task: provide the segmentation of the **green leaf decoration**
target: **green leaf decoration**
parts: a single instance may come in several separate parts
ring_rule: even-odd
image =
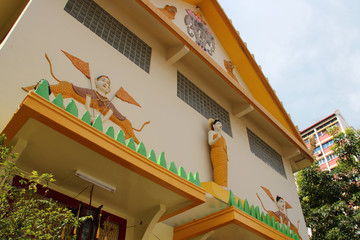
[[[289,227],[290,226],[286,226],[285,231],[286,231],[286,235],[290,237],[291,235],[291,231]]]
[[[244,206],[244,212],[245,212],[250,215],[250,207],[247,199],[245,199]]]
[[[281,224],[281,232],[285,234],[286,234],[286,228],[284,224]]]
[[[143,143],[144,142],[140,142],[138,146],[136,151],[140,154],[144,156],[145,157],[147,157],[146,149]]]
[[[300,240],[299,236],[297,235],[299,234],[295,234],[295,238],[293,239],[298,240]]]
[[[156,163],[157,161],[156,160],[156,156],[154,150],[151,150],[148,156],[148,159]]]
[[[281,231],[281,227],[279,222],[277,222],[275,223],[276,229],[276,230]]]
[[[276,228],[276,222],[274,216],[272,216],[271,219],[271,225],[275,230]]]
[[[64,105],[63,100],[63,98],[60,92],[54,99],[52,102],[54,104],[62,109],[63,109]]]
[[[125,135],[123,131],[124,130],[119,130],[117,134],[115,139],[117,139],[115,140],[125,145]]]
[[[73,99],[71,99],[71,100],[67,106],[66,106],[65,110],[70,113],[76,117],[78,117],[78,109]]]
[[[176,174],[177,174],[177,168],[174,162],[171,162],[169,166],[169,169],[168,170]]]
[[[260,213],[259,207],[257,206],[256,205],[255,210],[256,217],[258,220],[262,220]]]
[[[187,180],[190,181],[190,182],[195,184],[195,178],[192,172],[189,172],[188,177],[187,175]]]
[[[101,117],[98,115],[95,120],[92,126],[98,130],[102,132],[103,132],[103,128],[102,121]]]
[[[87,110],[82,117],[81,120],[85,122],[90,125],[91,125],[91,116],[89,112]]]
[[[180,167],[178,170],[178,175],[183,178],[186,179],[187,179],[187,175],[183,167]]]
[[[49,100],[49,85],[46,79],[42,79],[40,84],[37,87],[35,91],[35,93],[36,93],[41,96],[47,100]]]
[[[239,209],[243,211],[244,211],[244,209],[241,199],[239,198],[237,206],[238,208]]]
[[[195,174],[195,184],[200,187],[201,187],[201,182],[200,181],[199,174],[197,171]]]
[[[135,143],[132,137],[128,140],[128,141],[126,145],[127,147],[135,151],[136,151]]]
[[[157,164],[158,164],[163,167],[166,168],[167,168],[167,164],[165,159],[164,152],[161,152],[158,158]]]
[[[111,126],[107,129],[106,134],[106,135],[111,136],[109,137],[114,138],[114,128]]]
[[[236,200],[232,191],[231,189],[230,192],[228,203],[230,206],[236,206],[237,204],[236,205]]]
[[[290,231],[290,237],[294,239],[295,239],[295,232],[291,230]]]
[[[266,221],[266,220],[265,216],[263,212],[262,213],[261,211],[260,220],[266,224],[267,224]]]
[[[271,219],[269,214],[267,213],[265,217],[266,221],[265,223],[270,226],[273,227]]]
[[[255,218],[256,218],[256,215],[255,208],[252,204],[250,210],[250,215]]]

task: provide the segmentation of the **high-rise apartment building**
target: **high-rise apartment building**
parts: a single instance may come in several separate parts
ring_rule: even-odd
[[[306,144],[310,149],[310,138],[313,134],[316,143],[313,155],[318,162],[321,170],[330,170],[337,166],[337,161],[338,159],[331,149],[331,147],[333,144],[333,137],[327,133],[327,129],[335,126],[339,128],[339,130],[344,132],[346,128],[350,127],[338,109],[334,113],[328,116],[314,124],[305,129],[301,131],[301,136]]]

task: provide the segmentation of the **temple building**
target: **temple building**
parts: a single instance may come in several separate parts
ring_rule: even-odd
[[[99,220],[96,224],[90,220],[77,230],[78,239],[96,239],[95,232],[100,232],[99,239],[153,240],[208,239],[218,240],[245,239],[308,239],[306,225],[292,174],[310,165],[313,159],[297,129],[260,68],[217,0],[56,0],[13,0],[0,3],[4,13],[0,17],[0,70],[4,84],[0,89],[0,128],[18,155],[15,163],[27,177],[34,169],[41,173],[53,173],[56,180],[47,193],[38,192],[44,198],[52,198],[83,216],[90,215]],[[19,184],[17,176],[12,184]]]

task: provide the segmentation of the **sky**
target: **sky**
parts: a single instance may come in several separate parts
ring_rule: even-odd
[[[218,1],[236,29],[240,32],[240,36],[247,45],[250,52],[255,55],[255,60],[262,68],[263,73],[269,80],[278,97],[283,103],[286,110],[291,116],[292,121],[302,130],[306,128],[339,109],[346,121],[356,129],[360,129],[360,0],[222,0]]]

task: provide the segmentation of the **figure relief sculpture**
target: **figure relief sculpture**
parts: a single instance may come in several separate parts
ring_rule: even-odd
[[[269,218],[274,217],[275,221],[276,221],[287,226],[289,226],[290,230],[294,231],[294,233],[298,235],[300,239],[302,239],[300,235],[298,230],[299,226],[299,221],[297,222],[297,226],[296,226],[292,223],[288,217],[287,210],[292,208],[290,204],[283,199],[282,197],[278,196],[277,196],[275,200],[273,196],[270,191],[270,190],[262,186],[261,187],[269,197],[275,204],[278,210],[279,211],[276,211],[266,210],[258,194],[256,194],[265,212],[266,211],[270,216],[271,217]]]
[[[165,16],[171,20],[174,20],[177,12],[177,8],[174,6],[167,5],[163,8],[159,8],[159,9]]]
[[[139,130],[132,127],[131,123],[125,116],[121,114],[112,102],[113,98],[109,99],[107,96],[111,90],[111,81],[108,76],[102,75],[94,79],[96,89],[83,88],[66,81],[61,81],[55,77],[52,71],[52,66],[49,58],[45,55],[50,65],[50,71],[55,80],[59,82],[58,84],[50,85],[51,92],[56,96],[60,93],[64,99],[69,98],[73,99],[83,104],[88,112],[89,112],[93,121],[95,118],[96,112],[101,116],[103,122],[110,120],[124,131],[125,139],[132,137],[137,144],[139,143],[139,139],[135,136],[134,131],[141,131],[146,124],[150,123],[149,121],[144,123]],[[88,62],[87,63],[63,51],[66,56],[70,59],[74,66],[84,74],[87,78],[91,80]],[[139,106],[141,106],[121,87],[118,92],[114,95],[123,101]],[[26,91],[32,90],[36,86],[31,86],[27,87],[21,88]]]
[[[206,24],[202,19],[199,11],[196,13],[188,9],[186,9],[187,14],[184,18],[184,22],[187,28],[187,31],[190,37],[195,37],[195,41],[198,45],[212,56],[215,50],[215,40],[214,38],[210,32]]]
[[[227,71],[227,72],[231,77],[237,81],[237,79],[233,72],[233,71],[235,68],[235,67],[232,62],[233,61],[230,61],[224,60],[224,65]]]
[[[208,138],[208,142],[210,146],[211,150],[210,154],[211,160],[213,167],[214,182],[221,186],[228,188],[228,166],[227,168],[228,163],[227,146],[224,138],[222,135],[222,123],[217,119],[215,120],[211,118],[208,121],[209,127]]]

